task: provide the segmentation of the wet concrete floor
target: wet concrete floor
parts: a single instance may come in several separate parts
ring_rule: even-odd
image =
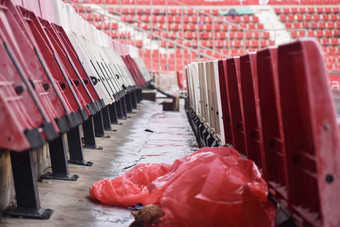
[[[171,164],[175,159],[182,157],[197,150],[197,145],[184,111],[184,100],[181,100],[180,107],[180,112],[162,111],[162,105],[159,104],[166,99],[157,99],[157,102],[147,101],[143,100],[134,113],[130,114],[128,119],[119,121],[123,125],[112,125],[114,130],[105,132],[112,138],[96,138],[97,145],[102,146],[104,150],[96,150],[84,149],[84,156],[86,160],[94,163],[92,167],[69,165],[69,169],[70,173],[79,175],[78,181],[74,182],[51,180],[45,180],[41,183],[37,183],[42,207],[53,209],[54,213],[49,220],[40,220],[5,218],[0,222],[0,226],[96,226],[128,226],[133,221],[133,217],[128,209],[124,208],[111,207],[90,201],[88,197],[89,189],[93,183],[103,178],[113,178],[122,174],[138,163],[167,163]]]

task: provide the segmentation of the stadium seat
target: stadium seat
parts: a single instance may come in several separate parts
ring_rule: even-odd
[[[257,104],[259,98],[257,81],[256,60],[256,53],[250,53],[240,57],[240,71],[242,98],[243,109],[244,111],[245,132],[247,143],[247,157],[251,159],[261,168],[265,170],[265,159],[261,119],[260,108]],[[268,174],[264,171],[263,175],[265,176]]]
[[[231,115],[232,125],[232,131],[234,135],[234,142],[233,146],[242,154],[247,155],[247,142],[245,137],[244,120],[243,106],[242,102],[241,89],[240,67],[239,62],[239,57],[235,57],[233,58],[227,59],[226,64],[227,85],[227,89],[229,93],[229,103]]]

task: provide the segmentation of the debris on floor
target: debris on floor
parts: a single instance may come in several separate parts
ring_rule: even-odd
[[[198,150],[194,153],[176,160],[172,165],[164,164],[139,164],[121,176],[114,179],[104,179],[94,183],[90,190],[90,198],[110,205],[121,206],[130,206],[140,202],[145,205],[152,204],[158,205],[164,210],[165,214],[158,226],[274,226],[274,221],[276,210],[274,204],[267,200],[268,192],[267,185],[256,165],[250,160],[243,158],[236,150],[226,147],[213,148],[207,147]]]
[[[165,215],[165,213],[162,209],[162,208],[156,205],[150,204],[146,206],[138,211],[132,211],[132,215],[134,216],[135,220],[135,221],[130,224],[130,227],[142,227],[146,225],[149,225],[154,224],[159,222],[159,219]]]

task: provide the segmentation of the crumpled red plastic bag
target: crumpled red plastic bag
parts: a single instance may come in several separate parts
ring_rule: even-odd
[[[145,203],[144,201],[149,195],[148,189],[145,187],[148,185],[158,177],[163,175],[169,172],[171,165],[165,164],[152,164],[144,163],[136,166],[121,176],[113,179],[109,179],[105,178],[93,184],[93,185],[90,189],[90,198],[97,200],[105,204],[119,206],[131,206],[137,203]]]
[[[172,166],[167,166],[167,170],[157,172],[158,176],[152,174],[153,181],[148,180],[144,180],[152,171],[143,172],[148,168],[143,164],[137,166],[129,171],[124,175],[118,178],[111,180],[106,180],[111,182],[120,178],[127,180],[131,177],[134,181],[133,185],[112,185],[116,191],[125,190],[126,194],[122,193],[118,195],[114,194],[111,195],[120,201],[118,205],[122,205],[122,197],[128,197],[129,206],[136,203],[151,204],[158,204],[164,209],[166,214],[159,226],[274,226],[275,208],[273,204],[267,201],[267,197],[268,191],[266,182],[261,178],[261,174],[255,164],[250,160],[244,158],[236,151],[228,147],[212,148],[200,148],[195,153],[176,160]],[[103,196],[106,193],[112,193],[113,189],[107,189],[98,194],[102,187],[97,185],[95,189],[91,188],[90,193],[91,198],[95,198],[103,202],[103,201],[92,195],[99,195],[106,198],[110,195]],[[133,183],[130,179],[128,183]]]

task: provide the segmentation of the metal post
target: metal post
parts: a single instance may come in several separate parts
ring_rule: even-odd
[[[33,151],[28,150],[21,152],[10,152],[13,177],[17,204],[17,207],[9,207],[3,211],[4,214],[15,217],[19,217],[39,219],[49,219],[53,212],[53,210],[47,209],[42,209],[40,206],[40,201],[39,197],[37,184],[37,180],[34,173],[34,162]]]
[[[110,114],[108,106],[106,106],[101,110],[103,118],[103,122],[104,130],[108,131],[112,131],[111,123]]]
[[[118,119],[125,119],[123,115],[122,100],[121,98],[119,101],[116,101],[117,106],[116,104],[117,110],[117,115]]]
[[[115,102],[109,105],[110,115],[111,124],[118,124],[117,108],[117,106],[116,108],[117,102]]]
[[[56,139],[50,142],[49,145],[50,157],[51,161],[52,173],[48,172],[44,174],[39,178],[42,179],[55,179],[60,180],[75,181],[79,178],[78,177],[77,175],[69,175],[68,164],[67,158],[66,155],[66,145],[64,137],[64,135],[61,135]]]
[[[69,150],[70,158],[69,163],[79,165],[90,166],[94,163],[90,162],[85,162],[83,155],[82,143],[81,142],[80,131],[79,126],[76,126],[76,127],[72,129],[67,133],[67,137]]]
[[[90,116],[88,120],[84,122],[83,121],[82,127],[83,125],[84,140],[85,144],[84,148],[91,149],[95,149],[100,150],[104,149],[101,147],[97,147],[95,139],[94,121],[93,116]]]
[[[133,112],[132,101],[131,92],[130,94],[126,94],[125,96],[126,98],[127,112],[127,113],[131,113]]]
[[[109,136],[106,136],[104,133],[104,125],[103,120],[102,111],[99,111],[98,113],[94,115],[94,122],[95,136],[98,137],[102,137],[109,138]]]
[[[125,96],[121,98],[122,108],[122,113],[124,118],[122,119],[126,119],[128,117],[127,114],[127,107],[126,100],[126,96]]]
[[[132,103],[132,107],[133,109],[137,109],[137,101],[136,90],[132,92],[131,95]]]

